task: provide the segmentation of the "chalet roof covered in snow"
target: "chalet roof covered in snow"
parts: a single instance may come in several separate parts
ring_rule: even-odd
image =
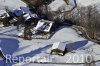
[[[15,15],[17,16],[21,16],[23,14],[28,14],[26,18],[25,16],[26,20],[28,16],[29,17],[32,18],[30,17],[35,18],[39,18],[36,13],[31,12],[28,7],[20,7],[20,8],[14,11]]]
[[[40,20],[35,28],[35,30],[46,31],[44,32],[49,32],[54,22],[53,21],[43,20],[44,19]]]
[[[54,44],[53,42],[52,51],[54,49],[58,49],[62,51],[64,51],[67,43],[66,42],[62,43],[64,42],[55,42]]]
[[[28,9],[30,8],[24,7],[20,7],[20,8],[14,11],[15,15],[18,16],[23,15],[21,14],[27,13],[31,15],[32,14],[30,10]]]

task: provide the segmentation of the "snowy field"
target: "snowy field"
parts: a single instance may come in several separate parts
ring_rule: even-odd
[[[49,6],[51,11],[57,11],[58,9],[62,11],[62,12],[65,11],[71,10],[75,5],[75,1],[77,5],[77,6],[82,7],[92,6],[97,5],[95,6],[100,5],[100,4],[100,0],[71,0],[69,1],[69,5],[65,4],[67,3],[63,1],[65,0],[56,0],[52,2]],[[96,9],[100,8],[100,6],[99,7]],[[55,4],[56,4],[56,5],[55,6]]]
[[[68,11],[72,9],[75,5],[74,0],[71,0],[69,5],[68,6],[64,0],[55,0],[50,4],[48,5],[48,9],[49,7],[50,11],[54,11],[61,10],[63,12],[64,11]],[[55,6],[55,4],[56,4],[56,5]]]
[[[91,5],[98,5],[99,4],[100,6],[100,0],[76,0],[78,4],[78,6],[86,6],[84,7]]]
[[[2,35],[0,35],[0,46],[5,55],[8,54],[12,55],[14,57],[25,57],[23,58],[30,57],[32,59],[31,62],[25,63],[26,62],[14,63],[8,63],[4,64],[4,61],[0,60],[0,66],[13,66],[11,65],[15,66],[87,66],[83,64],[79,65],[76,65],[72,63],[86,63],[85,62],[85,61],[87,57],[85,56],[90,55],[94,62],[95,61],[100,60],[100,46],[97,44],[90,41],[86,39],[85,39],[79,35],[78,34],[74,29],[71,28],[73,27],[69,27],[65,26],[67,27],[61,27],[51,38],[47,40],[41,39],[25,40],[24,40],[20,38],[8,36]],[[68,51],[69,52],[64,55],[65,56],[51,55],[50,52],[51,48],[53,43],[56,42],[66,42],[64,41],[68,41],[68,43],[66,47]],[[19,0],[0,0],[0,9],[2,9],[6,6],[8,6],[11,10],[16,9],[17,9],[21,6],[25,6],[26,8],[26,4]],[[88,5],[95,4],[100,2],[100,0],[77,0],[78,5],[86,6]],[[5,33],[9,34],[7,33],[14,35],[12,34],[17,34],[16,29],[16,27],[7,27],[6,29],[4,28],[0,28],[0,33],[4,33],[7,34]],[[35,62],[49,62],[54,63],[56,64],[43,64],[33,63]],[[57,9],[63,5],[60,2],[61,6],[59,6],[59,5],[58,0],[56,0],[55,2],[54,0],[54,4],[50,4],[53,5],[55,5],[55,3],[58,3],[57,5]],[[100,62],[95,63],[94,65],[92,64],[89,66],[100,66]],[[68,65],[63,63],[71,63],[73,64],[71,65],[72,64]],[[75,55],[79,57],[78,58],[76,57],[77,58],[74,57]],[[69,61],[69,56],[71,57]],[[56,10],[56,8],[54,9],[51,10]],[[73,61],[73,57],[75,58]],[[78,59],[78,61],[74,61],[76,60]],[[60,64],[57,64],[55,63],[59,63]],[[52,9],[53,6],[51,6]]]
[[[83,63],[81,56],[82,54],[84,57],[84,59],[86,55],[92,55],[95,61],[98,60],[100,60],[100,54],[99,49],[100,51],[100,46],[94,43],[83,38],[79,36],[75,30],[70,27],[61,27],[52,37],[52,38],[48,40],[38,39],[34,39],[30,41],[28,40],[24,40],[20,38],[17,38],[8,36],[0,35],[0,43],[1,49],[2,47],[5,54],[10,54],[14,57],[24,57],[24,58],[28,57],[32,58],[31,63],[27,63],[21,62],[23,63],[18,63],[12,66],[31,66],[35,65],[37,66],[41,66],[41,64],[39,64],[33,63],[36,62],[45,62],[60,63],[77,63],[76,61],[71,61],[74,59],[70,59],[70,61],[68,61],[68,57],[71,56],[73,57],[75,54],[79,56],[80,58],[81,59],[77,62],[79,63]],[[68,41],[67,47],[68,51],[69,52],[64,55],[65,56],[51,55],[50,52],[51,48],[53,43],[56,42],[66,42],[64,41]],[[49,64],[53,66],[57,65],[55,66],[59,66],[61,65],[57,64]],[[45,66],[43,65],[48,66],[48,64],[42,64],[43,66]],[[68,66],[72,66],[72,65],[66,65]],[[9,44],[9,46],[5,46],[7,45]],[[82,66],[84,65],[80,65],[78,66]],[[73,66],[76,66],[74,64]],[[62,64],[61,66],[62,66],[62,65],[65,66]],[[50,60],[47,60],[48,59]],[[9,66],[9,63],[8,64]]]
[[[5,7],[7,7],[11,10],[13,10],[17,9],[21,6],[26,7],[27,5],[23,2],[20,0],[0,0],[0,9],[5,9]]]

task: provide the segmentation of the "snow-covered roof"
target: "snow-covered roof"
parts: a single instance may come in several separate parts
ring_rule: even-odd
[[[37,14],[30,11],[28,7],[21,7],[13,12],[16,14],[14,15],[19,16],[26,13],[26,16],[28,16],[24,18],[27,20],[27,18],[31,18],[31,17],[34,18],[39,18]]]
[[[30,15],[30,17],[34,18],[38,18],[37,14],[30,11],[29,8],[25,7],[20,7],[20,9],[24,12],[22,13],[26,13]]]
[[[25,21],[31,18],[30,14],[26,13],[28,14],[23,15],[23,16],[25,19]]]
[[[43,20],[44,19],[40,20],[35,28],[35,30],[39,30],[47,32],[49,32],[54,22],[53,21]],[[45,23],[49,25],[44,25]],[[43,29],[42,30],[42,28],[43,28]]]
[[[57,42],[53,43],[52,49],[58,49],[62,51],[64,51],[66,47],[66,44],[68,43],[64,42],[65,43],[61,42]]]
[[[16,14],[14,15],[19,16],[25,13],[30,14],[32,14],[29,9],[30,8],[25,7],[21,7],[13,12]]]

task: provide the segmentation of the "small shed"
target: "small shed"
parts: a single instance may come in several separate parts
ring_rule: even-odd
[[[43,31],[46,32],[50,32],[52,26],[54,22],[52,21],[41,19],[43,20],[39,20],[37,26],[36,25],[35,30]]]
[[[64,42],[56,42],[54,43],[53,44],[53,45],[51,49],[51,54],[60,55],[62,55],[63,57],[65,50],[66,52],[66,44],[68,43]]]

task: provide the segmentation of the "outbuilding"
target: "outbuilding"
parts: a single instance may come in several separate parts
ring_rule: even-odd
[[[58,55],[64,56],[63,55],[65,54],[66,50],[66,44],[69,42],[57,42],[53,43],[53,45],[51,49],[51,54]]]
[[[39,20],[37,26],[36,25],[35,30],[39,31],[48,32],[46,33],[50,32],[50,31],[52,27],[54,22],[52,21],[41,19],[43,20]]]

